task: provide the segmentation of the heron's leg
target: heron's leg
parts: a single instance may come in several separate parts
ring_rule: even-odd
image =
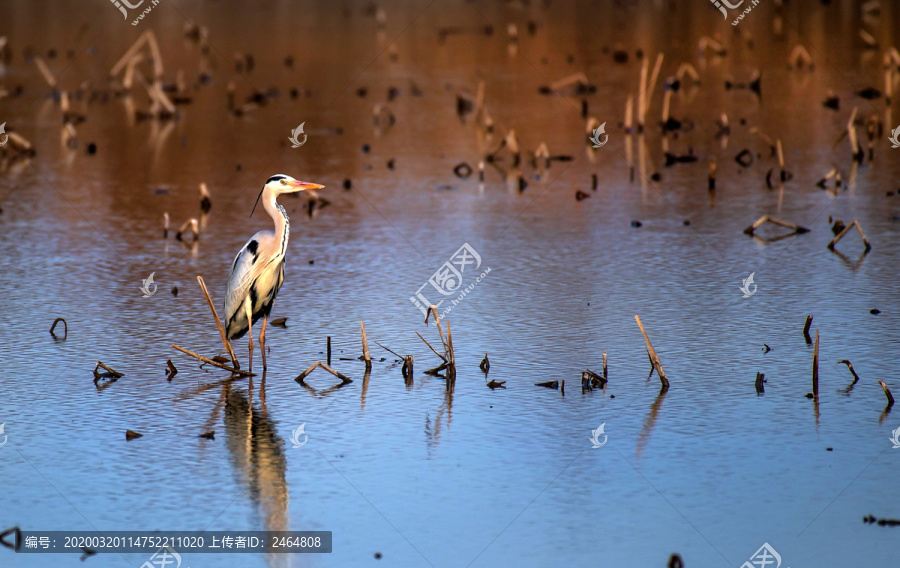
[[[262,329],[260,336],[260,343],[262,358],[263,367],[264,371],[267,368],[266,359],[265,334],[267,322],[267,314],[263,319]]]
[[[248,370],[252,371],[252,356],[254,347],[253,343],[252,330],[252,308],[250,299],[249,294],[244,302],[245,313],[248,322],[249,338],[249,355]]]

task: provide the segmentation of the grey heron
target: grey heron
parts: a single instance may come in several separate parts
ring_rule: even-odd
[[[284,279],[284,262],[289,236],[289,219],[285,210],[276,200],[278,195],[323,188],[320,184],[299,181],[289,176],[279,174],[271,177],[267,180],[256,201],[250,217],[261,200],[264,208],[274,221],[275,231],[259,231],[247,242],[235,257],[227,284],[225,303],[226,333],[229,340],[242,338],[249,330],[249,365],[252,370],[253,339],[252,325],[262,317],[263,321],[260,339],[263,365],[266,369],[265,344],[265,331],[267,317]]]

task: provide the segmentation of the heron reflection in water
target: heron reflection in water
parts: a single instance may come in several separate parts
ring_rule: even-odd
[[[265,381],[260,387],[260,401],[255,405],[245,391],[229,382],[223,385],[222,397],[225,405],[224,423],[228,453],[241,485],[246,487],[262,521],[261,531],[291,531],[288,512],[289,496],[286,475],[287,462],[284,452],[285,439],[278,434],[276,424],[268,415],[265,400]],[[283,554],[267,554],[266,563],[273,568],[286,568],[296,565],[292,560],[293,555]],[[252,394],[252,381],[248,386]]]

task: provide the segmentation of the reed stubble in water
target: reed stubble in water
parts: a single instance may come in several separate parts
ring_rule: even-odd
[[[882,388],[885,395],[888,401],[886,409],[888,409],[892,407],[894,403],[894,398],[890,390],[884,381],[880,380],[878,382]]]
[[[804,337],[807,344],[811,344],[812,340],[809,333],[813,319],[813,315],[808,315],[805,322],[803,330]]]
[[[212,313],[222,341],[224,346],[230,357],[234,368],[240,368],[234,352],[229,340],[227,338],[225,330],[218,315],[202,276],[198,275],[197,279],[208,305]]]
[[[56,318],[53,323],[49,331],[49,332],[55,339],[59,339],[54,330],[59,322],[62,322],[64,327],[64,335],[62,339],[67,339],[67,323],[65,319],[61,318]]]
[[[872,247],[867,238],[858,220],[854,220],[850,224],[845,226],[832,240],[827,246],[828,249],[833,251],[836,245],[852,228],[856,228],[865,246],[865,253],[868,253]]]
[[[343,384],[351,383],[352,379],[336,371],[327,364],[320,362],[316,362],[309,366],[308,368],[295,378],[296,382],[303,384],[306,377],[314,370],[319,367],[323,368],[325,370],[341,380]]]
[[[638,325],[645,340],[648,352],[653,368],[656,370],[661,382],[661,390],[664,391],[669,388],[669,382],[662,367],[661,363],[656,353],[644,328],[638,315],[634,315]]]
[[[203,356],[174,344],[170,345],[175,349],[206,363],[231,372],[231,373],[246,376],[256,376],[256,374],[248,371],[230,367],[224,364]]]

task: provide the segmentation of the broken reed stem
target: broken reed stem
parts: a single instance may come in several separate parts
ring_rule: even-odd
[[[139,50],[143,45],[146,40],[146,32],[144,32],[131,46],[116,63],[110,72],[110,76],[114,77],[127,65],[133,65],[132,61],[134,60]]]
[[[305,378],[314,370],[319,366],[341,380],[344,384],[352,382],[353,380],[336,371],[329,366],[321,362],[316,362],[308,367],[308,368],[295,378],[295,381],[302,384]]]
[[[363,321],[360,322],[361,330],[361,335],[363,354],[363,360],[365,361],[367,370],[371,369],[371,357],[368,344],[367,338]]]
[[[209,294],[202,276],[198,275],[197,279],[208,305],[211,310],[223,344],[231,359],[234,368],[240,368],[229,340],[228,339],[224,328]]]
[[[812,369],[812,382],[813,394],[816,398],[818,395],[818,374],[819,352],[819,333],[817,328],[816,332]]]
[[[174,105],[162,89],[162,85],[160,80],[153,83],[152,89],[155,94],[156,100],[165,107],[166,111],[174,115],[176,109]]]
[[[447,341],[449,360],[449,364],[454,367],[455,364],[455,357],[453,347],[452,338],[449,321],[447,323]]]
[[[56,338],[54,331],[58,323],[61,322],[64,324],[64,340],[67,336],[67,321],[62,318],[56,318],[53,323],[49,331],[52,336]]]
[[[841,360],[836,363],[840,364],[842,363],[847,365],[849,371],[850,371],[854,378],[852,385],[854,385],[860,380],[852,365],[851,361],[844,359],[846,360]]]
[[[408,355],[403,358],[403,364],[401,368],[401,372],[404,379],[408,381],[412,379],[413,375],[413,362],[414,360],[412,355]]]
[[[590,84],[586,76],[583,72],[578,72],[551,83],[550,88],[553,91],[558,91],[568,86],[576,83],[585,84]]]
[[[893,69],[889,68],[885,70],[884,84],[885,90],[886,103],[890,104],[893,96],[892,93],[892,85],[893,81],[892,76]]]
[[[778,160],[780,171],[780,179],[785,182],[785,166],[783,150],[782,145],[780,138],[776,140],[776,148]]]
[[[867,239],[865,234],[858,221],[859,220],[854,220],[848,225],[837,235],[834,238],[826,247],[833,251],[835,246],[854,226],[856,228],[865,246],[865,251],[868,252],[872,249],[871,245]]]
[[[154,77],[157,82],[161,80],[164,72],[162,60],[158,44],[155,35],[152,30],[147,30],[145,33],[147,37],[147,42],[150,48],[154,66]]]
[[[402,360],[404,356],[400,356],[399,354],[383,345],[376,341],[375,340],[376,345],[388,351],[397,357]]]
[[[890,390],[885,383],[881,380],[878,381],[882,388],[888,401],[887,408],[892,407],[894,403],[894,399]]]
[[[6,132],[10,145],[16,150],[27,154],[34,155],[33,145],[24,137],[16,132]]]
[[[689,75],[693,81],[698,82],[700,78],[699,74],[691,63],[683,62],[679,67],[676,74],[679,79],[679,81],[684,82],[684,76]]]
[[[107,365],[100,361],[98,361],[95,367],[94,372],[95,376],[97,375],[96,370],[98,366],[102,368],[113,375],[114,377],[119,378],[123,377],[123,373],[116,371]]]
[[[765,376],[763,373],[757,372],[755,384],[755,387],[758,394],[764,393],[764,388]]]
[[[447,361],[446,357],[435,350],[425,338],[420,334],[419,335],[418,331],[415,332],[424,343],[439,357],[446,363]]]
[[[605,350],[604,350],[602,354],[603,368],[603,379],[606,380],[608,379],[607,370],[607,354]]]
[[[626,101],[625,117],[624,122],[624,128],[626,132],[631,132],[633,128],[633,95],[629,95]]]
[[[352,382],[353,380],[340,373],[331,368],[330,366],[323,363],[319,362],[319,366],[336,377],[340,379],[344,384]]]
[[[433,313],[434,315],[435,322],[437,326],[442,344],[446,354],[447,348],[447,344],[444,338],[443,331],[437,309],[435,305],[431,305],[426,315],[426,319],[425,323],[428,324],[428,315]]]
[[[672,91],[670,90],[666,90],[664,97],[661,117],[661,121],[665,130],[666,126],[669,120],[670,100],[671,99]]]
[[[161,80],[163,73],[163,67],[162,60],[157,42],[155,36],[151,30],[147,30],[141,34],[138,38],[116,63],[110,72],[110,77],[115,77],[125,66],[130,64],[144,44],[148,44],[154,68],[154,79]]]
[[[172,359],[168,359],[167,361],[166,380],[171,381],[174,376],[178,373],[177,369],[171,360]]]
[[[855,124],[854,124],[858,109],[854,107],[850,118],[847,124],[847,130],[850,142],[854,160],[856,161],[861,153],[856,131]]]
[[[439,373],[447,368],[448,364],[445,362],[435,368],[424,371],[425,375],[426,374],[437,376],[440,376]]]
[[[34,61],[43,77],[47,83],[51,88],[56,89],[57,85],[56,79],[51,72],[41,57],[35,55]]]
[[[647,108],[645,110],[645,115],[649,110],[650,102],[652,99],[654,88],[660,72],[664,57],[664,53],[658,53],[653,70],[651,73],[646,101]]]
[[[760,227],[764,223],[769,222],[792,230],[798,233],[804,233],[809,232],[809,229],[783,220],[764,215],[755,222],[749,227],[744,230],[744,234],[753,235],[754,231]]]
[[[487,352],[486,351],[483,359],[479,365],[479,369],[485,373],[489,373],[488,372],[490,368],[490,361],[489,361]]]
[[[640,320],[638,315],[634,315],[638,325],[645,340],[652,365],[656,370],[661,381],[663,390],[668,389],[669,383],[666,377],[660,361]]]
[[[251,372],[233,368],[200,355],[184,348],[172,343],[172,347],[184,353],[194,357],[203,362],[231,372],[238,375],[251,377],[257,375]]]
[[[645,112],[647,107],[646,100],[646,91],[648,76],[649,60],[645,57],[642,61],[638,100],[638,119],[637,124],[639,131],[643,131]]]
[[[807,344],[813,343],[812,342],[809,332],[813,319],[813,315],[808,315],[804,326],[803,331],[804,336]]]
[[[317,362],[309,366],[308,368],[295,378],[295,381],[302,382],[305,377],[309,375],[312,371],[321,364]]]
[[[327,336],[327,364],[330,365],[331,363],[331,356],[332,352],[331,347],[331,336]]]
[[[128,61],[122,81],[122,85],[126,90],[130,91],[132,87],[135,69],[136,65],[143,61],[144,57],[143,55],[136,55]]]

